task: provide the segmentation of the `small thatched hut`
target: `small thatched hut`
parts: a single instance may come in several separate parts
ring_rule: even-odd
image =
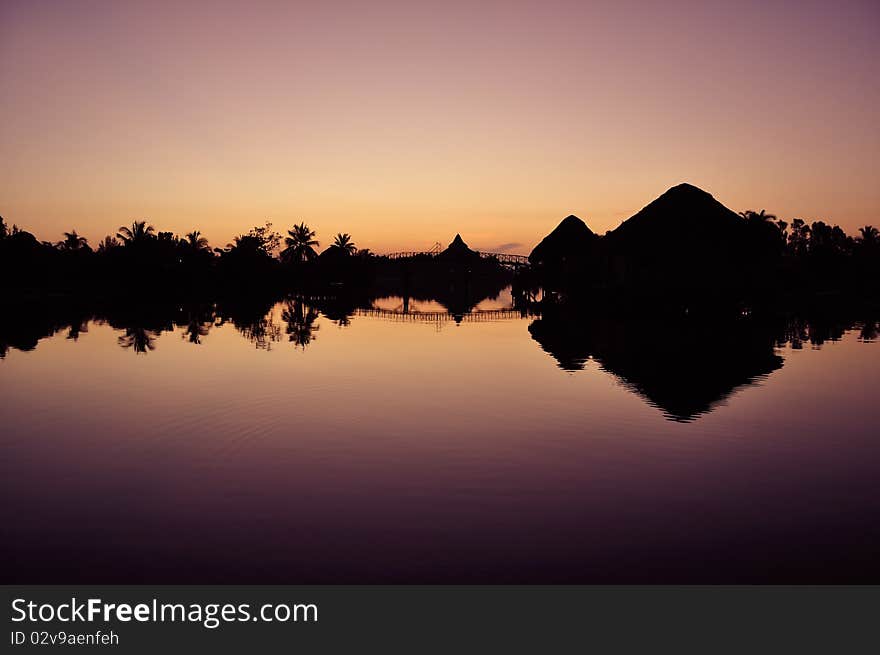
[[[449,261],[459,263],[475,262],[481,259],[479,253],[469,248],[458,233],[447,248],[438,255],[438,258],[444,261]]]
[[[563,267],[569,262],[586,260],[599,237],[577,216],[569,215],[535,247],[529,256],[529,261],[534,265],[545,266],[553,268]]]

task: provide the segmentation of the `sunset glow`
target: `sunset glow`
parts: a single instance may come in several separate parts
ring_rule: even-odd
[[[831,221],[848,230],[880,221],[878,106],[880,102],[880,6],[875,2],[667,2],[402,2],[6,2],[0,6],[0,215],[50,241],[73,227],[93,243],[134,219],[147,219],[160,229],[182,233],[198,227],[216,247],[267,219],[279,230],[306,220],[325,246],[337,231],[351,232],[357,245],[379,251],[426,248],[459,232],[475,248],[526,253],[563,217],[574,212],[601,234],[680,181],[695,183],[735,211],[766,208],[781,217]]]

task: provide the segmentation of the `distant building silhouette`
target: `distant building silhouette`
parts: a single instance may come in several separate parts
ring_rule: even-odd
[[[458,233],[446,249],[439,253],[438,259],[445,262],[463,263],[474,262],[479,262],[481,258],[478,252],[470,249]]]

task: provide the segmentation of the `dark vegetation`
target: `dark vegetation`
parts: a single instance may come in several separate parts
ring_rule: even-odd
[[[267,223],[238,236],[223,248],[212,248],[198,230],[182,236],[156,230],[144,220],[120,228],[115,236],[108,236],[94,249],[73,230],[57,243],[39,242],[33,235],[14,226],[9,230],[4,222],[0,228],[0,265],[6,294],[27,295],[60,295],[95,298],[131,297],[134,292],[141,297],[169,299],[197,295],[274,295],[281,291],[318,280],[329,285],[343,280],[351,284],[367,280],[375,259],[369,251],[357,251],[348,234],[338,234],[335,243],[319,255],[314,233],[304,224],[294,226],[284,238]]]
[[[268,223],[241,234],[223,248],[212,248],[198,230],[182,236],[157,230],[144,220],[120,227],[115,236],[108,236],[94,248],[74,230],[57,243],[40,242],[30,233],[5,223],[0,217],[0,271],[4,299],[57,297],[124,300],[129,299],[170,301],[195,298],[272,297],[290,293],[362,295],[369,292],[402,294],[411,287],[415,294],[445,294],[450,288],[495,286],[499,280],[510,281],[510,273],[497,262],[468,248],[458,235],[446,250],[435,254],[393,260],[356,247],[350,234],[340,233],[329,247],[320,252],[315,232],[303,223],[293,226],[283,237]]]
[[[595,235],[579,218],[570,215],[531,252],[528,268],[518,270],[515,289],[522,294],[591,302],[624,299],[672,304],[710,298],[728,302],[751,302],[765,299],[849,296],[876,298],[880,293],[880,231],[865,225],[855,237],[823,221],[808,223],[796,217],[789,223],[761,210],[735,213],[695,186],[684,184],[674,187],[604,236]],[[500,263],[473,251],[457,236],[445,251],[394,260],[357,249],[350,234],[341,233],[322,252],[314,231],[302,222],[281,235],[267,223],[238,236],[223,248],[212,248],[197,229],[183,236],[157,230],[146,221],[137,221],[102,240],[95,249],[73,229],[56,243],[40,242],[32,234],[0,221],[0,269],[3,297],[152,298],[172,301],[177,299],[276,296],[292,292],[324,295],[390,293],[435,296],[473,286],[478,297],[482,288],[511,277]]]

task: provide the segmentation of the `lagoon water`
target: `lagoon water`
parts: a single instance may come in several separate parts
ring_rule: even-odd
[[[0,547],[4,582],[312,583],[555,582],[880,582],[880,429],[880,348],[870,327],[856,322],[837,329],[790,325],[772,334],[749,328],[668,331],[653,322],[574,324],[505,311],[510,297],[503,294],[457,322],[439,303],[378,299],[373,310],[332,318],[308,306],[280,303],[251,325],[213,319],[147,329],[92,320],[42,339],[31,351],[9,348],[0,362],[2,433]]]

